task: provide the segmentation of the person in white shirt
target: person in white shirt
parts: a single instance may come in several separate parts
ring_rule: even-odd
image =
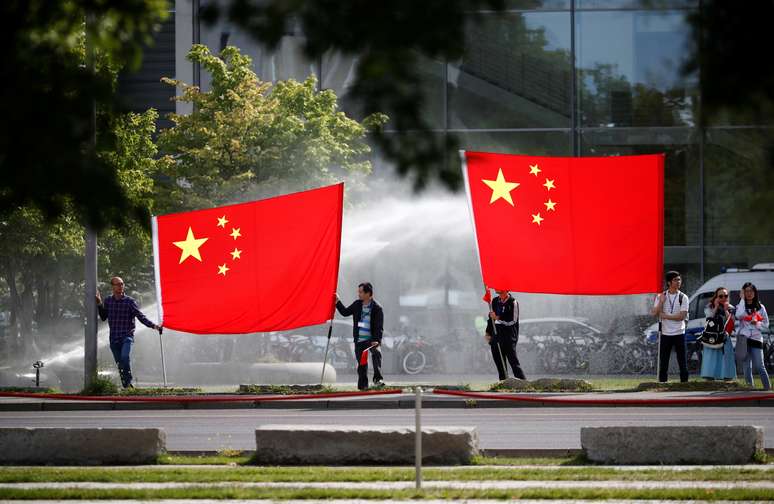
[[[659,382],[667,382],[669,363],[672,349],[674,347],[679,367],[681,382],[688,382],[689,374],[687,367],[685,333],[688,308],[688,297],[679,290],[682,282],[680,274],[676,271],[668,271],[665,277],[668,289],[657,296],[651,311],[651,315],[659,317],[659,347],[658,378]]]
[[[770,381],[763,360],[763,339],[761,329],[769,327],[769,318],[765,307],[759,300],[756,286],[749,281],[742,286],[741,299],[736,308],[735,317],[738,324],[738,332],[737,345],[744,344],[746,338],[747,351],[742,363],[742,367],[746,382],[754,388],[753,375],[754,370],[759,374],[764,390],[771,390]]]

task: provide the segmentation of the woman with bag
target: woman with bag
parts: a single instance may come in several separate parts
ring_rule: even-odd
[[[736,376],[736,369],[734,349],[729,336],[734,328],[734,306],[729,303],[729,291],[723,287],[718,287],[705,309],[705,316],[709,319],[722,316],[723,328],[726,336],[721,346],[713,345],[703,342],[701,371],[700,373],[703,378],[711,380],[734,380]]]
[[[751,282],[746,282],[742,288],[741,299],[735,311],[735,318],[739,325],[738,334],[747,337],[747,353],[742,364],[746,382],[754,388],[753,371],[758,371],[764,390],[770,390],[770,381],[763,360],[763,339],[761,329],[769,326],[769,318],[764,305],[759,301],[757,289]]]

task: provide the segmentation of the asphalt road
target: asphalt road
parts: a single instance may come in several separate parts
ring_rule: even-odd
[[[503,408],[481,409],[423,409],[423,427],[453,425],[476,426],[479,432],[481,447],[485,449],[580,449],[580,426],[644,425],[755,425],[764,427],[766,448],[774,448],[774,412],[768,407],[648,408]],[[160,427],[166,431],[168,450],[190,450],[255,449],[254,427],[263,424],[367,425],[414,426],[414,413],[412,409],[350,410],[257,409],[244,410],[224,410],[89,411],[15,412],[0,412],[0,427]]]

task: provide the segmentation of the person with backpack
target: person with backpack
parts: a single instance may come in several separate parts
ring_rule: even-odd
[[[679,290],[682,280],[678,271],[668,271],[665,276],[667,289],[656,297],[650,314],[659,317],[659,344],[658,377],[659,382],[667,382],[669,363],[672,347],[675,351],[680,371],[680,382],[687,382],[689,378],[686,356],[686,345],[685,338],[686,320],[688,312],[688,300],[686,295]]]
[[[739,325],[738,335],[746,338],[747,351],[742,364],[745,380],[749,385],[754,387],[753,371],[758,372],[764,390],[770,390],[771,386],[766,368],[763,361],[763,345],[762,328],[769,328],[769,318],[765,306],[759,301],[758,292],[756,286],[750,282],[746,282],[742,287],[741,298],[735,312],[735,317]],[[737,345],[742,344],[739,338]]]
[[[701,377],[710,380],[734,380],[736,376],[736,368],[734,348],[730,336],[734,329],[734,319],[735,307],[729,303],[729,291],[724,287],[717,288],[705,309],[706,320],[705,325],[705,332],[700,339],[703,347],[702,352]]]

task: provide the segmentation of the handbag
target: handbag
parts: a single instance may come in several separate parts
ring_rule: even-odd
[[[721,312],[706,318],[704,328],[701,334],[697,339],[704,347],[716,349],[723,348],[728,335],[725,330],[726,320],[723,313]]]

